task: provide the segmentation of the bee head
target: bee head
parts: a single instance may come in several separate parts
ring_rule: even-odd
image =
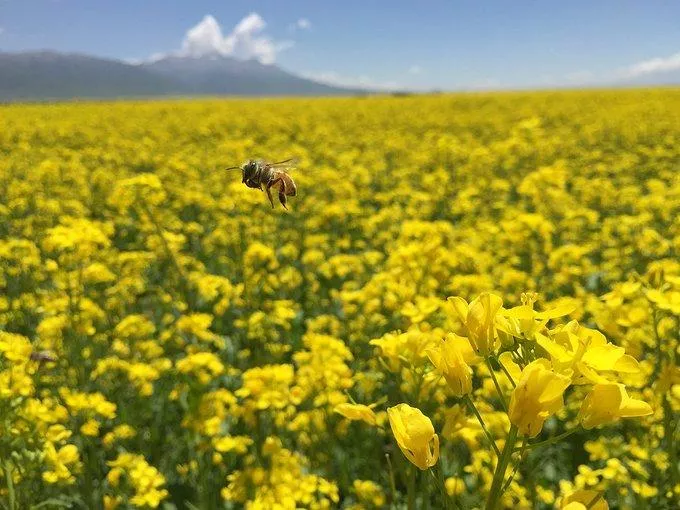
[[[256,161],[252,160],[248,160],[242,167],[242,182],[251,187],[257,187],[256,180],[255,180],[257,168],[258,166]]]

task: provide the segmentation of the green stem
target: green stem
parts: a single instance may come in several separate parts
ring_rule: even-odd
[[[449,497],[447,492],[445,486],[443,479],[443,469],[439,464],[436,468],[431,468],[428,470],[434,481],[440,493],[442,501],[443,508],[447,510],[450,508],[452,501]],[[438,470],[438,474],[434,474],[434,469]],[[456,506],[457,508],[457,503],[453,502]]]
[[[666,443],[670,464],[670,485],[671,489],[677,485],[678,471],[678,463],[676,445],[674,440],[675,432],[674,420],[673,416],[674,412],[671,406],[670,396],[666,393],[662,398],[663,419],[664,437]],[[675,499],[675,494],[672,499]]]
[[[391,496],[391,501],[393,505],[396,503],[396,485],[394,476],[394,472],[393,468],[389,454],[385,454],[388,466],[390,486]]]
[[[508,409],[505,400],[505,398],[499,383],[498,382],[489,357],[488,356],[485,360],[487,366],[494,384],[498,394],[503,410],[507,413]]]
[[[493,438],[487,428],[485,424],[481,415],[474,404],[469,395],[465,395],[463,398],[478,420],[485,435],[491,446],[494,450],[498,458],[501,458],[501,453],[498,448]]]
[[[416,496],[415,492],[416,470],[416,465],[409,465],[408,483],[407,490],[407,500],[408,498],[407,506],[408,510],[415,510],[415,504]]]
[[[656,307],[652,306],[653,316],[653,330],[655,341],[655,356],[656,360],[653,372],[650,378],[652,380],[656,380],[658,376],[661,371],[665,357],[662,347],[662,341],[659,333],[658,326],[658,312]]]
[[[156,233],[160,240],[163,250],[170,261],[175,268],[185,298],[190,309],[194,309],[193,303],[190,302],[190,282],[183,268],[172,251],[163,233],[163,230],[160,223],[146,202],[142,201],[139,203],[154,227]]]
[[[5,473],[6,482],[7,486],[9,503],[9,510],[15,510],[16,506],[16,496],[13,481],[11,466],[10,461],[6,459],[3,463],[3,469]]]
[[[674,438],[676,428],[673,424],[673,410],[671,406],[668,393],[661,396],[662,400],[662,410],[663,412],[662,421],[664,432],[664,437],[669,455],[670,467],[670,486],[674,488],[677,483],[678,473],[678,462]],[[666,355],[662,348],[662,340],[659,333],[658,326],[659,321],[657,308],[652,305],[653,315],[653,331],[655,339],[656,361],[651,379],[657,380],[666,359]],[[673,363],[674,357],[669,356],[669,362]],[[677,347],[672,350],[677,357]],[[680,317],[677,322],[680,326]],[[676,499],[674,494],[673,499]]]
[[[517,439],[518,429],[515,425],[511,425],[502,453],[495,470],[489,495],[486,506],[486,510],[497,510],[502,493],[502,489],[506,471]]]
[[[600,493],[598,493],[586,506],[586,510],[589,510],[594,507],[595,504],[602,498],[602,494]]]
[[[511,375],[502,363],[499,362],[501,369],[504,373],[508,379],[514,389],[516,386],[516,384]]]
[[[572,435],[580,430],[578,427],[571,430],[558,435],[541,442],[526,445],[526,448],[531,449],[544,446],[550,445],[560,441],[561,440]],[[519,449],[514,450],[519,452]]]
[[[522,445],[519,450],[520,454],[519,458],[516,463],[508,479],[504,485],[502,489],[501,494],[505,493],[510,486],[519,469],[521,463],[524,457],[526,451],[527,443],[527,438],[522,439]]]

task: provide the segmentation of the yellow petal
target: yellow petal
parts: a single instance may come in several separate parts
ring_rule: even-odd
[[[570,384],[571,380],[567,377],[559,374],[551,373],[550,378],[547,382],[541,393],[540,402],[545,403],[550,402],[561,397]]]
[[[69,444],[62,447],[59,451],[59,457],[62,462],[66,464],[70,464],[78,460],[79,456],[77,446]]]
[[[522,320],[533,319],[535,313],[532,307],[528,305],[520,305],[503,311],[503,313],[506,317],[510,317],[515,319]]]
[[[535,339],[539,346],[543,348],[550,355],[552,359],[561,362],[566,362],[572,359],[572,354],[568,352],[565,348],[539,332],[535,334]]]
[[[449,297],[447,301],[449,301],[453,306],[453,308],[458,317],[462,322],[466,321],[468,313],[468,304],[463,298],[455,296],[457,297]]]
[[[521,370],[519,366],[513,361],[512,356],[510,352],[503,352],[499,357],[499,361],[501,364],[510,375],[515,383],[519,382],[521,375]]]
[[[430,360],[434,367],[440,371],[442,371],[441,364],[442,360],[442,356],[441,347],[438,346],[437,348],[432,348],[426,349],[425,353]]]
[[[616,363],[625,353],[625,349],[611,344],[607,344],[595,347],[588,347],[583,356],[582,360],[595,370],[613,370]]]
[[[650,289],[645,292],[647,298],[651,301],[657,304],[666,302],[666,298],[664,294],[658,290],[654,289]]]
[[[582,378],[574,382],[577,384],[581,384],[590,383],[594,384],[605,383],[609,383],[608,379],[602,376],[596,371],[588,366],[585,362],[579,361],[575,366],[579,373],[581,374]]]
[[[440,451],[439,438],[437,434],[435,434],[434,437],[433,449],[433,453],[429,463],[429,467],[430,467],[434,466],[437,462],[439,457]]]
[[[607,502],[602,497],[598,497],[598,492],[593,490],[576,490],[565,497],[559,506],[560,510],[584,510],[589,504],[594,503],[590,508],[590,510],[608,510],[609,508]]]
[[[635,358],[629,355],[624,355],[615,363],[614,368],[615,371],[626,373],[639,373],[640,369],[638,362]]]
[[[646,416],[652,414],[653,410],[651,406],[647,403],[641,400],[633,399],[628,397],[622,404],[620,411],[620,417],[637,417]]]
[[[576,306],[570,303],[566,303],[558,306],[552,309],[541,312],[535,314],[535,317],[538,319],[544,320],[556,318],[568,315],[572,313],[576,310]]]
[[[448,333],[446,336],[446,342],[452,344],[455,348],[462,356],[466,363],[471,364],[471,363],[479,361],[480,358],[476,355],[470,342],[466,337],[461,336],[454,333]]]

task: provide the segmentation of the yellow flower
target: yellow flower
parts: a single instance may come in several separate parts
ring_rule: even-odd
[[[111,419],[115,417],[117,408],[116,404],[110,402],[100,393],[89,393],[72,391],[68,388],[62,387],[59,392],[72,415],[83,413],[92,412],[106,418]]]
[[[458,317],[462,322],[475,352],[483,356],[488,356],[496,347],[497,343],[495,321],[496,315],[502,306],[502,298],[494,294],[486,292],[481,294],[469,304],[462,297],[452,297],[448,300],[453,304],[453,308]]]
[[[134,428],[126,424],[122,424],[117,426],[111,431],[105,434],[103,438],[103,442],[104,446],[108,448],[114,444],[116,440],[121,439],[128,439],[133,437],[137,434]]]
[[[201,384],[208,384],[214,378],[220,375],[225,371],[224,366],[218,357],[214,354],[210,352],[199,352],[190,354],[176,362],[176,368],[180,373],[191,374],[195,374]]]
[[[93,419],[91,419],[81,426],[80,431],[83,434],[87,436],[98,436],[99,432],[100,425],[98,421]]]
[[[383,493],[381,486],[374,482],[369,480],[354,480],[353,485],[353,489],[359,500],[370,504],[380,509],[385,503],[385,496]]]
[[[398,445],[408,460],[415,464],[419,469],[424,470],[435,465],[439,456],[439,439],[430,420],[418,409],[403,403],[387,409],[390,425]],[[429,446],[432,441],[433,447]]]
[[[576,321],[572,321],[567,324],[550,331],[550,338],[537,333],[536,338],[537,343],[550,354],[554,368],[560,372],[571,375],[575,384],[607,382],[607,379],[600,375],[600,371],[609,372],[634,373],[639,371],[638,363],[633,357],[625,354],[625,349],[608,343],[604,335],[598,331],[579,325]]]
[[[213,316],[205,313],[196,313],[194,314],[186,315],[179,318],[175,325],[179,333],[186,337],[194,337],[200,341],[212,343],[219,348],[224,348],[224,340],[214,333],[209,330],[213,321]]]
[[[436,348],[428,349],[427,352],[429,358],[438,371],[443,375],[454,395],[459,397],[468,394],[472,391],[472,370],[467,362],[475,357],[469,342],[466,338],[450,333]]]
[[[27,397],[33,394],[34,390],[34,383],[32,377],[25,371],[26,365],[14,365],[7,369],[0,371],[0,399],[6,399],[18,397]]]
[[[595,385],[585,399],[581,407],[579,415],[582,424],[585,429],[590,429],[606,423],[610,423],[622,417],[639,417],[652,414],[653,410],[650,405],[643,401],[630,398],[623,384],[613,383],[601,383]]]
[[[574,306],[570,303],[551,309],[540,312],[535,311],[533,307],[538,297],[537,293],[523,293],[521,297],[523,304],[503,311],[502,314],[507,321],[500,322],[508,334],[515,336],[523,336],[530,339],[551,319],[561,317],[569,314],[574,311]]]
[[[253,443],[252,439],[246,436],[225,436],[213,439],[213,446],[218,452],[227,453],[233,451],[240,454],[245,454],[249,446]]]
[[[659,375],[656,381],[655,386],[656,392],[659,394],[664,394],[669,391],[670,388],[675,385],[680,385],[680,367],[671,362],[672,363],[665,363],[662,367]]]
[[[655,289],[651,289],[646,291],[647,298],[658,306],[659,309],[671,312],[673,315],[680,316],[680,291],[672,291],[662,292]]]
[[[450,477],[445,480],[445,487],[446,491],[449,496],[456,496],[462,494],[466,489],[465,482],[462,478],[456,477]]]
[[[75,477],[71,473],[80,467],[79,460],[79,452],[75,445],[69,444],[62,447],[57,451],[53,444],[49,442],[45,444],[45,461],[49,469],[43,472],[43,479],[48,483],[52,484],[62,482],[67,484],[71,484],[75,482]]]
[[[120,478],[124,473],[123,469],[118,467],[114,467],[114,468],[110,470],[106,477],[109,484],[114,487],[118,487],[120,483]]]
[[[289,405],[294,396],[291,389],[295,375],[293,366],[288,364],[277,364],[256,367],[249,369],[243,373],[243,385],[234,393],[239,397],[245,399],[248,405],[260,410],[269,409],[282,409]]]
[[[104,495],[103,498],[103,502],[104,510],[114,510],[121,504],[122,500],[120,497],[113,497],[109,495]]]
[[[637,480],[631,480],[631,487],[635,493],[643,498],[648,499],[655,497],[659,493],[658,488]]]
[[[531,363],[523,369],[512,393],[508,412],[511,423],[518,427],[520,433],[529,437],[534,437],[539,434],[546,419],[558,411],[563,405],[562,395],[570,383],[570,378],[553,372],[550,368],[549,362],[540,359]],[[504,365],[511,364],[508,360],[504,359]],[[513,368],[510,373],[517,373],[517,369]]]
[[[33,348],[29,339],[23,336],[2,331],[0,331],[0,353],[8,360],[17,363],[26,363],[29,359]]]
[[[342,403],[335,406],[334,411],[339,414],[350,420],[357,421],[363,421],[370,425],[376,425],[376,416],[371,407],[361,404]]]
[[[117,458],[107,463],[112,468],[107,475],[107,480],[111,486],[116,487],[120,484],[121,476],[126,475],[131,486],[135,491],[133,497],[130,498],[130,503],[135,506],[142,507],[148,506],[152,508],[157,508],[162,500],[166,498],[169,494],[167,490],[161,488],[166,482],[165,478],[157,469],[146,462],[143,455],[139,455],[126,452],[119,454]]]
[[[380,338],[370,340],[369,344],[374,345],[379,348],[381,356],[387,360],[388,364],[393,371],[397,372],[405,361],[414,365],[419,366],[423,364],[426,358],[426,353],[427,349],[434,346],[440,341],[443,330],[436,334],[431,331],[427,332],[422,331],[417,327],[412,327],[404,333],[387,333]]]
[[[166,489],[161,489],[151,488],[143,492],[138,493],[129,500],[131,504],[139,507],[143,507],[147,506],[153,508],[157,508],[162,500],[168,497],[169,493]]]
[[[593,490],[577,490],[560,499],[557,509],[562,510],[608,510],[609,508],[608,504],[601,496],[601,494]]]

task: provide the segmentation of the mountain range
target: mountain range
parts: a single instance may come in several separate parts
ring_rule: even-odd
[[[134,63],[79,54],[70,54],[46,51],[15,53],[0,53],[0,102],[67,99],[221,95],[246,96],[329,96],[367,94],[366,90],[335,87],[295,75],[275,65],[265,65],[256,60],[240,60],[232,57],[216,54],[197,57],[170,56],[150,62]]]
[[[333,86],[296,75],[273,64],[265,65],[256,60],[242,60],[216,53],[197,56],[170,55],[151,61],[135,63],[80,54],[62,53],[51,51],[35,51],[16,53],[0,53],[0,102],[88,99],[214,96],[333,96],[364,95],[377,92],[373,90]],[[580,87],[634,87],[677,86],[680,82],[680,70],[673,70],[660,74],[652,74],[591,83]],[[562,88],[576,88],[565,84]],[[391,91],[400,95],[407,92]]]

